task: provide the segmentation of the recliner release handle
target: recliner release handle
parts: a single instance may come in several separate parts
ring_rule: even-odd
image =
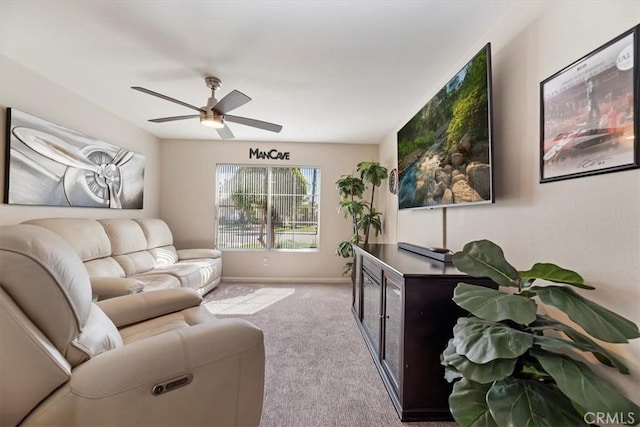
[[[193,379],[193,375],[189,373],[183,376],[176,378],[170,380],[153,386],[151,391],[153,395],[157,396],[167,392],[172,391],[178,388],[185,386],[190,383]]]

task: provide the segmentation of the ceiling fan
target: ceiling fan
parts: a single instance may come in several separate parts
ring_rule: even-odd
[[[221,80],[215,77],[205,77],[205,84],[211,89],[211,97],[208,98],[207,105],[200,108],[170,97],[139,86],[133,86],[132,89],[178,104],[199,112],[199,114],[175,116],[154,119],[150,119],[149,122],[160,123],[195,118],[199,118],[202,125],[215,128],[221,138],[226,139],[234,138],[234,135],[225,123],[227,121],[274,132],[280,132],[283,126],[267,122],[249,118],[226,114],[252,100],[250,97],[236,90],[234,90],[218,101],[215,97],[215,92],[220,86]]]

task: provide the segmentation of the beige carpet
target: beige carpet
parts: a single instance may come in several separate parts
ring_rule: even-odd
[[[350,311],[351,289],[349,285],[327,284],[222,284],[205,296],[205,306],[221,317],[238,317],[247,319],[263,329],[265,336],[266,363],[265,398],[261,427],[306,427],[323,426],[365,427],[408,426],[451,427],[457,424],[439,422],[401,423]]]

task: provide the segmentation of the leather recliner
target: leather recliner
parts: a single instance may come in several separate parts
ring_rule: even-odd
[[[262,331],[250,323],[240,319],[218,319],[200,305],[201,297],[194,289],[181,288],[129,295],[94,303],[88,274],[77,254],[60,236],[40,226],[24,225],[0,226],[0,425],[86,425],[254,426],[259,424],[262,410],[264,378],[264,348]]]

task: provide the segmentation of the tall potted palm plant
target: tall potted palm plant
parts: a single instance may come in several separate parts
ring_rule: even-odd
[[[352,224],[352,235],[350,239],[338,242],[336,249],[335,254],[343,258],[352,259],[353,255],[352,244],[359,244],[361,240],[359,231],[360,225],[360,219],[365,209],[366,202],[361,199],[365,190],[365,185],[361,178],[351,175],[343,175],[336,181],[336,185],[340,198],[337,210],[342,211],[345,217],[351,218]],[[348,261],[345,265],[344,274],[351,273],[353,261]]]
[[[370,230],[373,226],[377,236],[381,232],[382,228],[380,216],[383,214],[374,208],[374,203],[375,189],[380,186],[384,179],[388,178],[388,170],[377,162],[368,162],[366,161],[358,163],[357,170],[360,174],[360,177],[365,184],[371,184],[371,199],[367,206],[367,212],[363,213],[361,220],[361,227],[364,232],[364,244],[368,244]]]
[[[346,217],[351,219],[353,232],[351,238],[338,243],[335,252],[337,256],[350,259],[353,257],[352,244],[368,244],[371,228],[378,235],[382,230],[381,213],[374,208],[375,188],[380,186],[383,180],[388,177],[388,170],[377,162],[360,162],[357,166],[357,171],[360,176],[348,175],[343,175],[335,182],[340,198],[338,208]],[[348,275],[352,271],[353,261],[348,261],[345,265],[344,273]],[[371,185],[371,198],[370,202],[364,199],[364,194],[369,184]]]

